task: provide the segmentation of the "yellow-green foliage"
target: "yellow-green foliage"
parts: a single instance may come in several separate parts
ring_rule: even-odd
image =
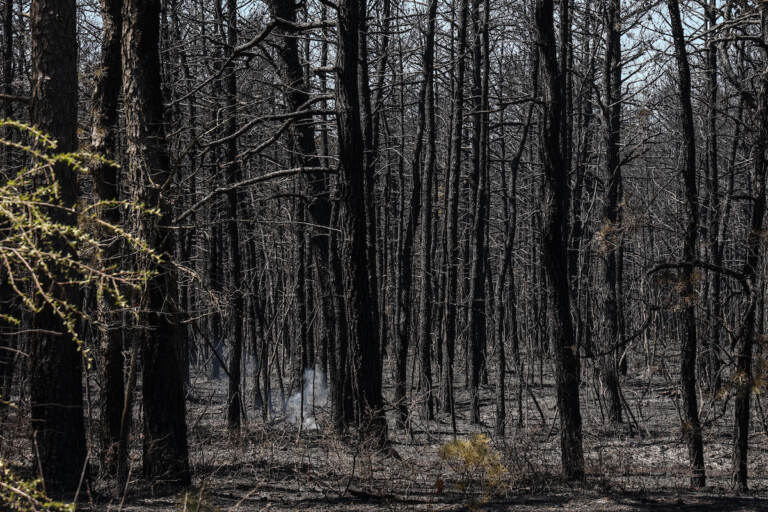
[[[18,512],[36,512],[40,511],[71,512],[75,510],[74,504],[66,504],[52,501],[46,497],[41,488],[42,484],[40,480],[27,481],[16,478],[0,459],[0,510]]]
[[[75,304],[67,302],[67,294],[54,291],[69,288],[94,287],[99,297],[108,296],[115,307],[124,310],[131,308],[124,294],[131,290],[140,290],[152,274],[146,270],[125,268],[125,262],[105,261],[103,250],[107,244],[121,243],[129,253],[159,260],[145,241],[119,226],[106,222],[101,214],[104,208],[120,208],[127,212],[158,213],[140,205],[119,201],[62,205],[59,185],[53,169],[62,162],[78,173],[89,173],[93,165],[115,165],[101,156],[86,152],[60,153],[56,151],[56,142],[32,126],[6,119],[0,121],[0,145],[7,147],[14,161],[26,164],[20,168],[0,170],[0,274],[15,291],[28,311],[34,314],[48,307],[60,318],[65,329],[79,342],[77,327],[79,319],[93,320]],[[20,320],[2,311],[0,320],[18,325]],[[60,222],[64,216],[77,222]]]
[[[482,494],[481,503],[486,502],[504,486],[508,473],[507,469],[502,463],[500,453],[489,446],[490,442],[489,438],[483,434],[478,434],[469,439],[460,439],[443,445],[438,449],[438,454],[459,476],[458,488],[462,491],[469,491],[473,484],[478,484]]]

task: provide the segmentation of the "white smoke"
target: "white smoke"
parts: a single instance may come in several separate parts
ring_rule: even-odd
[[[325,381],[322,371],[309,368],[304,370],[303,375],[303,411],[302,408],[302,391],[293,394],[286,403],[286,420],[297,426],[301,423],[303,430],[316,430],[318,427],[315,418],[314,412],[316,407],[322,407],[326,405],[328,398],[328,388],[323,384]]]

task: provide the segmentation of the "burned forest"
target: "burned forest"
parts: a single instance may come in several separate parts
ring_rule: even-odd
[[[768,190],[768,0],[0,0],[0,511],[502,511],[768,510]]]

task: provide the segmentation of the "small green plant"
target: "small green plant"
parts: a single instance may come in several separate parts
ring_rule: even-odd
[[[490,442],[489,438],[483,434],[476,434],[470,439],[460,439],[442,445],[437,452],[440,458],[446,462],[459,477],[457,488],[464,493],[469,493],[475,485],[481,492],[481,499],[470,504],[470,508],[474,509],[478,506],[489,501],[506,483],[508,472],[507,468],[502,464],[500,453],[489,446]]]
[[[53,501],[47,498],[42,490],[42,483],[40,479],[29,481],[17,478],[0,459],[0,510],[12,512],[35,512],[42,511],[65,512],[73,512],[75,508],[74,504],[67,504]]]

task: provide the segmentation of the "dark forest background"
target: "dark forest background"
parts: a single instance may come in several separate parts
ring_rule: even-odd
[[[138,507],[141,496],[201,488],[194,503],[233,507],[221,496],[204,499],[203,483],[219,476],[210,450],[240,450],[233,472],[250,482],[273,477],[264,469],[284,457],[287,482],[315,468],[294,451],[326,449],[376,461],[340,470],[349,483],[304,503],[283,506],[420,508],[425,503],[402,501],[403,485],[370,484],[376,471],[398,472],[421,456],[424,496],[444,496],[446,503],[502,504],[517,496],[554,489],[593,489],[596,482],[663,471],[665,479],[625,481],[622,490],[645,494],[689,487],[733,493],[768,489],[765,466],[766,312],[765,214],[768,131],[768,2],[747,0],[451,0],[4,0],[2,8],[0,195],[0,459],[7,471],[0,507],[14,498],[35,510],[49,496],[95,508],[106,502]],[[295,439],[282,455],[263,455],[258,449],[280,439]],[[646,458],[643,446],[669,446]],[[259,506],[282,502],[278,491]],[[234,495],[248,499],[245,482]],[[246,471],[248,457],[262,461]]]

